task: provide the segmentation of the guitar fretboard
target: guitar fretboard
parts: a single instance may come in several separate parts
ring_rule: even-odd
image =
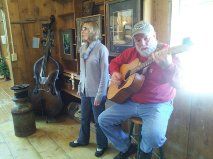
[[[180,46],[175,46],[168,49],[163,49],[156,52],[154,53],[156,54],[160,54],[158,55],[165,54],[172,54],[172,55],[184,52],[185,51],[189,48],[188,47],[187,45],[178,45]],[[131,71],[128,76],[132,75],[141,71],[145,68],[152,64],[153,61],[154,63],[154,60],[151,56],[148,60],[143,63],[142,63],[137,67],[132,70]]]

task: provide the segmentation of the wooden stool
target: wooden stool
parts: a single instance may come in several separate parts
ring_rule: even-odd
[[[130,122],[131,122],[129,135],[130,137],[130,143],[132,139],[133,140],[135,140],[133,141],[137,144],[137,148],[136,159],[140,159],[140,143],[142,139],[141,131],[143,122],[141,119],[141,118],[136,117],[132,117],[131,119],[130,117]],[[159,150],[159,154],[153,153],[153,155],[155,155],[160,159],[165,159],[164,157],[163,146],[158,148]],[[133,133],[134,127],[138,125],[139,127],[138,131],[134,134]],[[138,140],[134,137],[138,136]]]

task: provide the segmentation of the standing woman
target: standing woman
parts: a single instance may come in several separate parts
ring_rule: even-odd
[[[102,131],[99,125],[98,121],[98,117],[105,109],[106,96],[109,77],[108,66],[108,59],[109,53],[107,49],[101,42],[99,39],[100,37],[100,31],[98,26],[96,22],[87,22],[82,25],[81,31],[82,39],[84,43],[80,49],[80,82],[78,88],[78,92],[81,97],[81,126],[79,135],[78,139],[69,143],[71,147],[85,146],[89,144],[90,132],[90,126],[91,116],[93,113],[95,123],[97,148],[95,154],[96,158],[102,156],[108,146],[108,142],[106,137]]]

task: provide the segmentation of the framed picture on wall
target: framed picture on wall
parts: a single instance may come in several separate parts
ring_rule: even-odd
[[[81,28],[84,23],[87,22],[93,22],[95,21],[98,25],[100,29],[100,35],[102,35],[102,16],[101,14],[97,14],[97,15],[88,16],[86,17],[76,18],[77,32],[77,51],[79,54],[79,50],[82,44]]]
[[[60,30],[60,51],[62,59],[67,60],[71,60],[75,59],[75,52],[73,44],[74,45],[75,30],[73,29],[63,29],[65,30]]]
[[[110,56],[115,56],[119,55],[122,51],[126,49],[126,48],[133,47],[134,44],[131,36],[131,32],[134,24],[141,20],[142,18],[142,4],[141,0],[114,0],[116,1],[111,1],[106,3],[106,22],[107,26],[106,27],[107,47],[109,50]]]

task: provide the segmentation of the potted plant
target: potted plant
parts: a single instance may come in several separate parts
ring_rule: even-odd
[[[4,57],[0,57],[0,75],[3,76],[4,76],[5,80],[9,80],[10,78],[10,74],[9,69],[6,62],[6,58]]]

